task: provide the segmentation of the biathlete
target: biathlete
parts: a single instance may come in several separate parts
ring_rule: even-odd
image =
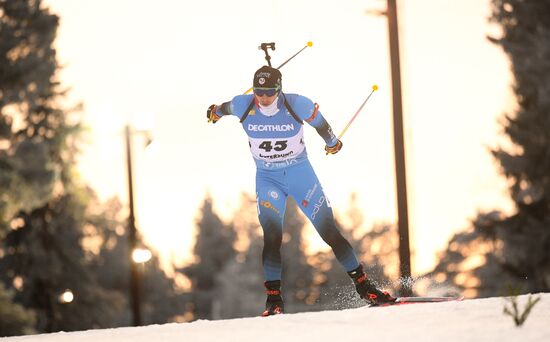
[[[255,72],[253,80],[253,95],[237,95],[232,100],[219,105],[211,105],[207,111],[207,119],[215,124],[222,116],[233,115],[239,119],[248,137],[250,149],[257,168],[256,177],[256,191],[259,219],[263,232],[264,244],[262,257],[267,297],[265,310],[262,315],[266,316],[283,313],[284,305],[281,293],[281,250],[283,222],[287,196],[292,197],[323,239],[332,249],[336,257],[353,281],[360,297],[372,304],[382,304],[396,300],[389,293],[380,291],[368,278],[354,251],[349,243],[341,234],[336,225],[330,204],[308,159],[304,139],[303,121],[314,127],[324,140],[326,154],[336,154],[344,145],[334,134],[330,126],[319,110],[319,106],[306,97],[295,94],[286,94],[282,92],[282,76],[279,70],[268,66],[263,66]]]

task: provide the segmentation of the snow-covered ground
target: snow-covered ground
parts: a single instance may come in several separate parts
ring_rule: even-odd
[[[223,341],[256,342],[260,341],[307,342],[328,341],[332,342],[371,341],[436,341],[440,342],[467,341],[550,341],[550,293],[533,295],[542,297],[540,301],[533,309],[523,326],[516,327],[511,317],[503,314],[504,298],[491,298],[442,303],[406,305],[397,307],[351,309],[340,311],[328,311],[311,313],[289,314],[265,318],[260,317],[212,321],[201,320],[190,323],[155,325],[143,327],[110,329],[5,338],[0,338],[1,342],[23,341],[28,342],[71,341],[86,342],[116,342],[120,341],[141,342],[176,342]],[[519,296],[520,309],[524,307],[527,296]]]

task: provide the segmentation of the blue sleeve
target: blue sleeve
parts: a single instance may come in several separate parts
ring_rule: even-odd
[[[233,115],[237,116],[240,120],[246,110],[249,106],[253,99],[253,95],[239,95],[234,97],[231,101],[223,103],[217,107],[216,113],[218,116]]]
[[[319,106],[307,97],[295,94],[285,94],[289,104],[300,118],[316,129],[318,133],[329,147],[335,146],[338,140],[329,124],[325,119],[319,110]]]

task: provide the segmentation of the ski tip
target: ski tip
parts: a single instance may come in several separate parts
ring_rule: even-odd
[[[308,47],[312,47],[313,45],[312,41],[308,41],[307,44]]]

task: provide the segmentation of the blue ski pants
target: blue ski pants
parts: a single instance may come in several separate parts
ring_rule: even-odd
[[[271,170],[258,168],[256,175],[256,189],[259,220],[263,230],[264,244],[262,257],[265,281],[280,280],[282,274],[281,249],[283,230],[283,223],[287,197],[291,196],[296,202],[301,210],[311,222],[324,241],[331,247],[337,259],[344,268],[348,272],[360,266],[358,260],[350,244],[341,234],[336,226],[330,204],[309,161],[304,161],[284,168]]]

